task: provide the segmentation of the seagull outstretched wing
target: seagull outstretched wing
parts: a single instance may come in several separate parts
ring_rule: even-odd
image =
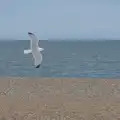
[[[32,53],[34,60],[34,64],[36,68],[39,68],[41,64],[42,60],[42,55],[40,51],[45,50],[43,48],[39,48],[38,41],[39,43],[39,41],[35,35],[33,33],[29,32],[28,31],[28,35],[29,35],[31,39],[30,48],[32,49],[24,50],[24,54],[27,54]]]

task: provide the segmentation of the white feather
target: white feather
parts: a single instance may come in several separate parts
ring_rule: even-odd
[[[32,50],[28,49],[29,50],[24,50],[24,54],[28,54],[32,53]]]

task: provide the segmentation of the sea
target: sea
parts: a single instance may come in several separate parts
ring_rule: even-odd
[[[40,67],[41,68],[35,68],[33,58],[31,54],[25,55],[24,53],[24,49],[29,49],[30,45],[30,41],[28,40],[15,40],[11,41],[0,41],[0,76],[23,77],[59,77],[80,78],[120,78],[120,41],[118,40],[107,40],[89,41],[69,40],[63,41],[65,40],[44,40],[40,41],[40,47],[44,48],[44,51],[42,51],[43,59],[42,63]]]

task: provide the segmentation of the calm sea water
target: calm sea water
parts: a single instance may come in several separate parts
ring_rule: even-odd
[[[96,78],[120,78],[120,41],[114,41],[116,40],[110,41],[99,41],[101,42],[95,41],[88,42],[78,41],[41,41],[41,45],[45,50],[42,52],[43,56],[43,61],[41,66],[38,70],[34,67],[33,62],[32,55],[24,55],[23,53],[24,49],[28,49],[29,47],[29,41],[25,41],[21,40],[22,41],[1,41],[0,44],[0,76],[17,76],[21,77],[25,76],[29,77],[33,76],[48,77],[84,77],[89,78],[87,77]]]

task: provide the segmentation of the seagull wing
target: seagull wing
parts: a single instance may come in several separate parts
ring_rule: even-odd
[[[29,37],[30,35],[31,41],[31,47],[32,53],[34,60],[34,66],[35,64],[36,68],[39,68],[42,61],[42,53],[41,55],[39,48],[40,50],[38,43],[39,41],[36,36],[32,33],[28,32]]]
[[[38,47],[38,43],[39,41],[35,35],[35,34],[28,32],[28,34],[31,39],[31,45],[30,43],[31,49],[37,48]]]
[[[37,68],[38,65],[39,67],[42,61],[42,55],[39,50],[34,51],[32,52],[34,60],[34,64]]]

